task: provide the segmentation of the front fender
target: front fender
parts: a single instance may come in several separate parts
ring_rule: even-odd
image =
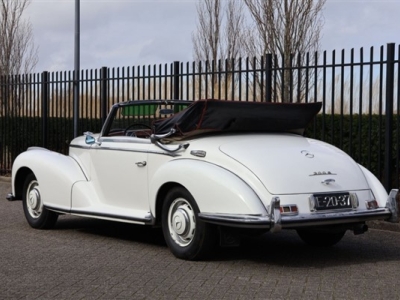
[[[46,205],[52,206],[68,210],[71,204],[71,190],[74,183],[78,181],[87,181],[82,170],[76,161],[70,157],[42,148],[29,148],[28,151],[22,153],[14,160],[12,171],[12,185],[14,197],[21,199],[23,184],[28,173],[33,172],[39,183],[43,202]]]
[[[253,215],[263,215],[267,214],[266,209],[257,195],[242,179],[228,170],[214,164],[202,161],[187,159],[176,159],[168,162],[156,171],[150,182],[150,197],[151,201],[150,206],[152,212],[155,217],[156,213],[156,203],[160,189],[166,184],[171,183],[176,183],[186,188],[193,196],[199,208],[202,213],[240,214]],[[165,197],[165,195],[160,196]]]

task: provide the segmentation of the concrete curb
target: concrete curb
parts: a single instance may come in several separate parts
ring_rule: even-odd
[[[11,177],[0,176],[0,182],[12,183],[11,182]]]
[[[400,223],[391,223],[383,221],[368,221],[367,224],[369,228],[374,229],[389,231],[400,232]]]

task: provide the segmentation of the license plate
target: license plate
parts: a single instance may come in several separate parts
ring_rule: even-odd
[[[352,205],[349,193],[332,193],[328,194],[315,194],[313,195],[315,203],[315,210],[328,210],[337,209],[352,208]]]

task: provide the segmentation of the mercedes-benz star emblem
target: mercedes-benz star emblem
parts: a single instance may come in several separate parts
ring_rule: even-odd
[[[302,150],[301,153],[305,155],[305,157],[310,158],[314,158],[314,154],[311,153],[306,150]]]

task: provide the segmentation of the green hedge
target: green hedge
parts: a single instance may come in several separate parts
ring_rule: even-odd
[[[336,146],[344,151],[354,158],[359,163],[367,168],[376,175],[379,179],[383,180],[384,168],[385,146],[385,116],[373,115],[357,115],[350,116],[348,115],[343,116],[337,115],[318,115],[307,129],[305,135],[314,138],[325,141]],[[398,121],[396,117],[393,120],[393,141],[392,146],[393,186],[397,184],[398,168],[396,161],[399,155],[398,134]]]
[[[44,146],[42,130],[43,129],[42,120],[39,118],[13,117],[1,117],[0,122],[1,129],[0,136],[0,162],[1,169],[10,170],[12,162],[18,154],[24,151],[29,147],[34,146],[46,147],[57,152],[68,154],[68,146],[73,137],[73,120],[64,118],[48,118],[47,127],[47,144]],[[101,119],[84,119],[79,121],[78,126],[80,135],[85,131],[99,132],[101,128]]]
[[[376,115],[369,116],[365,115],[342,116],[338,115],[318,115],[311,123],[306,130],[305,136],[325,141],[338,147],[349,154],[359,163],[363,165],[373,172],[378,178],[382,179],[384,170],[385,138],[385,121],[384,116],[380,117]],[[2,129],[0,133],[0,141],[3,152],[3,169],[5,163],[10,164],[18,154],[24,151],[31,146],[43,146],[42,127],[42,120],[39,118],[28,118],[18,117],[8,118],[0,118],[0,125]],[[47,128],[48,128],[47,148],[65,154],[68,152],[68,146],[73,137],[73,120],[62,118],[48,118]],[[393,184],[397,184],[398,168],[396,162],[399,152],[397,141],[398,137],[398,120],[394,117],[393,128],[393,144],[392,149],[393,159],[392,163],[394,170],[394,180]],[[81,119],[78,124],[78,131],[80,135],[85,131],[99,132],[101,129],[101,119]],[[10,156],[5,158],[5,148],[9,152]],[[361,129],[361,135],[358,134]]]

